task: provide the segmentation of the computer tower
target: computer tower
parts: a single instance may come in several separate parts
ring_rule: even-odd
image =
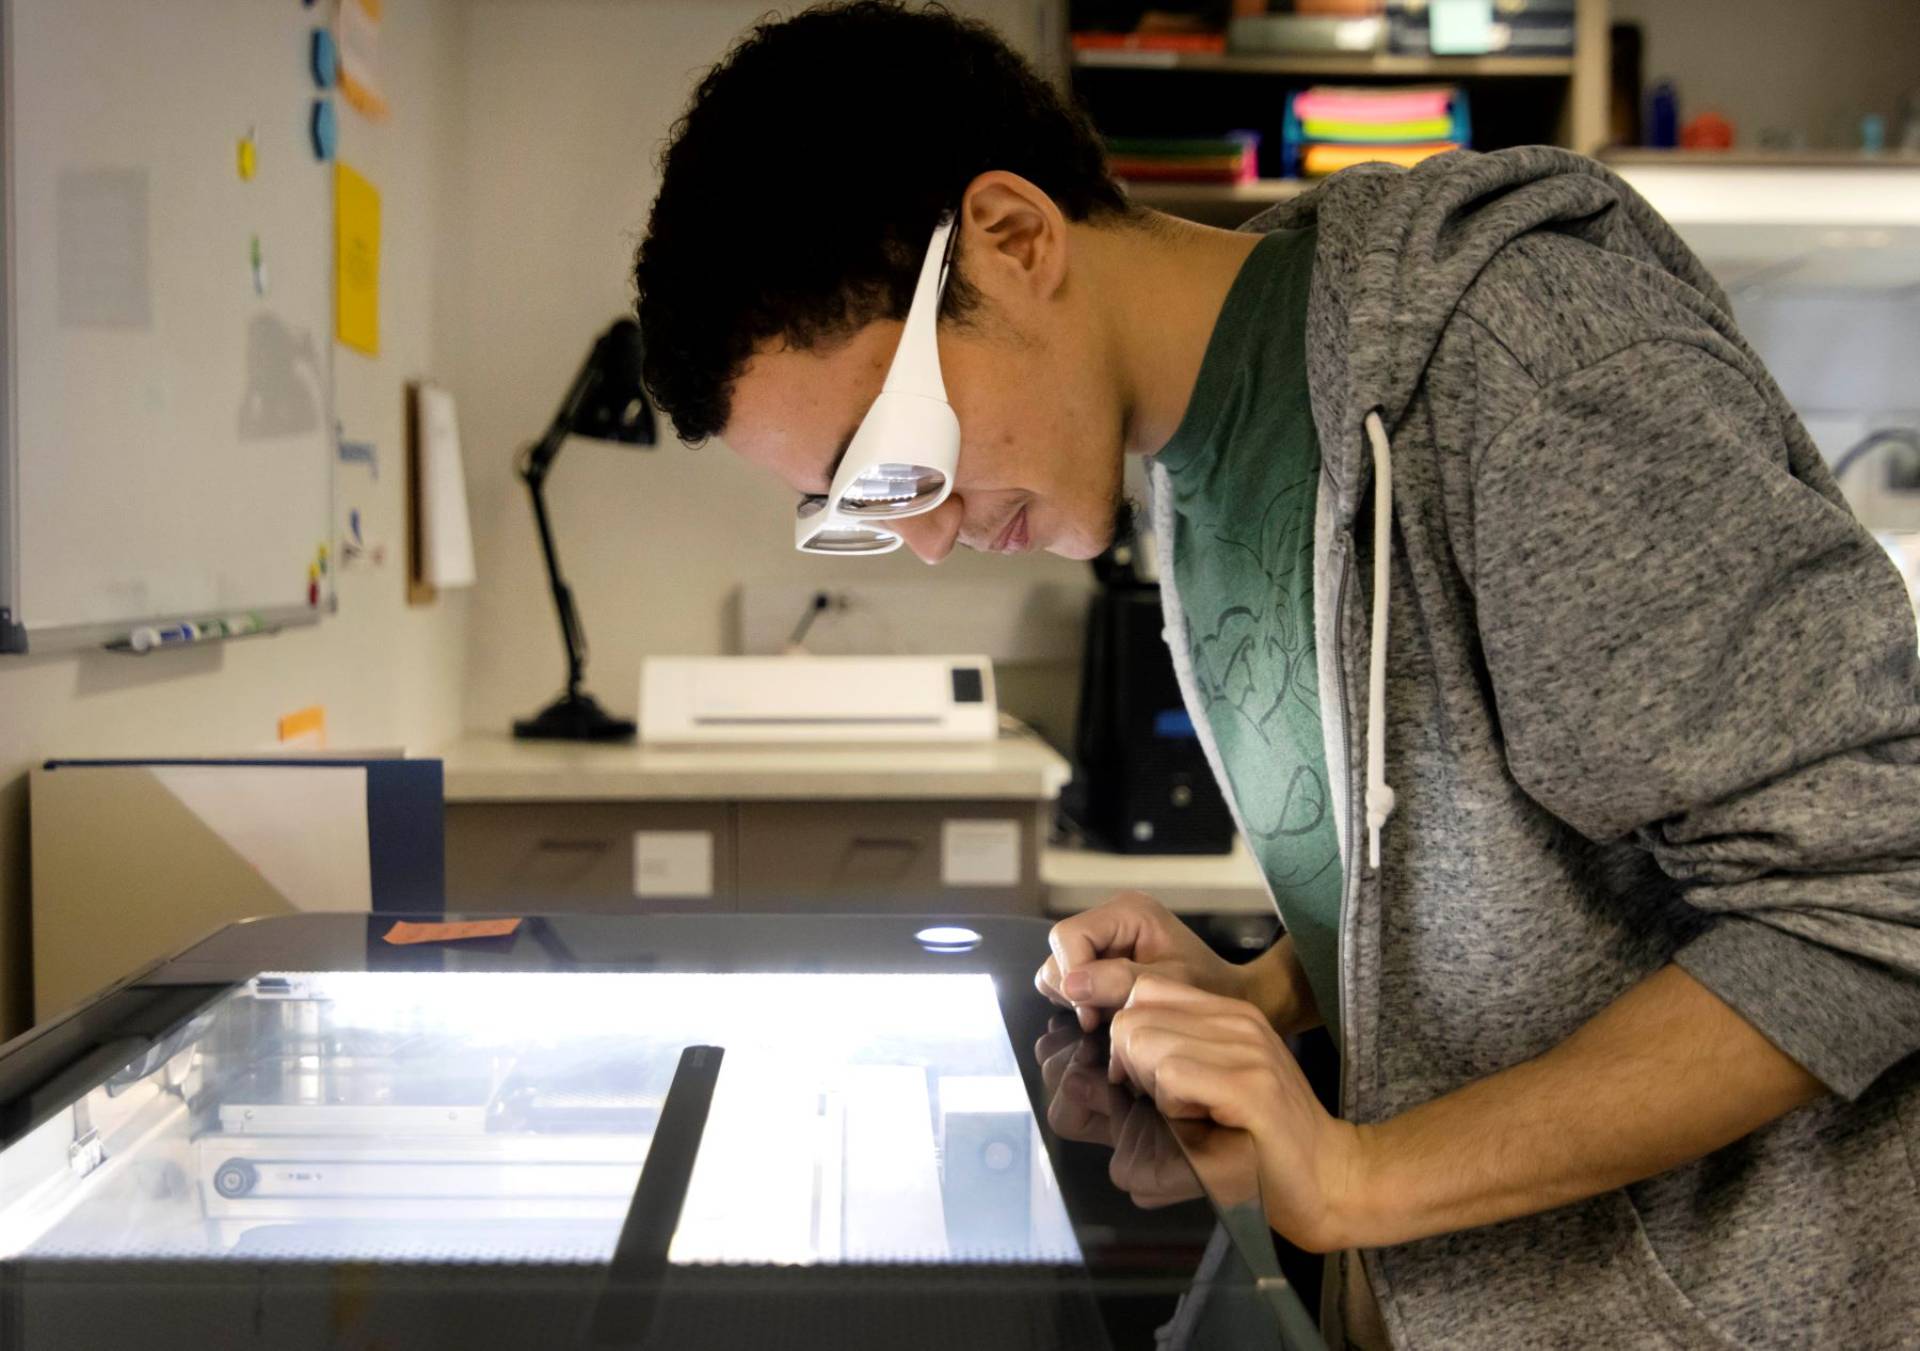
[[[1103,848],[1122,853],[1187,854],[1226,853],[1232,846],[1234,826],[1181,697],[1171,658],[1162,635],[1164,622],[1158,584],[1112,579],[1100,587],[1090,603],[1076,738],[1076,782],[1069,800],[1069,816]]]

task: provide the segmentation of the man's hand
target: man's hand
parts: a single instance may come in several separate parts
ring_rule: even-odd
[[[1139,892],[1122,892],[1101,906],[1057,923],[1048,937],[1052,954],[1036,974],[1036,988],[1054,1002],[1075,1011],[1082,1029],[1096,1029],[1107,1012],[1125,1005],[1139,976],[1148,972],[1195,989],[1254,1004],[1284,1036],[1319,1024],[1319,1012],[1288,937],[1251,963],[1236,966],[1215,954],[1198,935],[1152,897]]]
[[[1325,1112],[1270,1020],[1251,1004],[1198,990],[1151,972],[1138,976],[1126,1006],[1112,1018],[1110,1079],[1128,1081],[1150,1096],[1168,1119],[1205,1119],[1249,1132],[1255,1141],[1264,1206],[1271,1226],[1304,1250],[1326,1253],[1350,1245],[1351,1214],[1356,1198],[1359,1132]]]

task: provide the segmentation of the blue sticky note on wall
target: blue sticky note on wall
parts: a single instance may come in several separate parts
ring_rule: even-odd
[[[311,37],[310,68],[316,87],[323,91],[332,89],[336,82],[338,71],[338,58],[334,39],[330,30],[325,28],[314,28]]]
[[[1474,55],[1489,52],[1493,41],[1493,0],[1430,0],[1430,46],[1435,55]]]
[[[337,123],[332,102],[328,99],[322,98],[313,101],[309,130],[313,150],[317,159],[325,161],[333,159],[337,137]]]

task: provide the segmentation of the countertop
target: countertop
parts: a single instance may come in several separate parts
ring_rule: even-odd
[[[651,747],[632,743],[603,744],[516,740],[505,733],[472,733],[431,753],[443,759],[447,803],[543,801],[1027,799],[1056,800],[1071,774],[1067,760],[1030,730],[1003,731],[993,742],[951,743]]]
[[[1273,914],[1273,906],[1260,868],[1237,835],[1231,852],[1223,855],[1126,855],[1053,845],[1042,850],[1040,870],[1046,909],[1050,914],[1066,915],[1094,908],[1121,890],[1139,890],[1153,896],[1173,912],[1181,914]]]

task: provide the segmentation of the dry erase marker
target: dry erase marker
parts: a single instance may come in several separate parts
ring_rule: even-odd
[[[144,627],[133,631],[129,639],[129,645],[135,652],[145,652],[159,646],[189,643],[198,638],[198,631],[195,625],[185,623],[161,627]]]

